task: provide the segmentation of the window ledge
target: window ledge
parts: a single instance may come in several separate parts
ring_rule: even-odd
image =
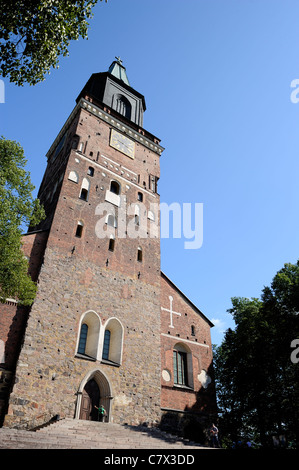
[[[117,367],[120,367],[120,364],[112,361],[110,360],[103,359],[102,358],[101,363]]]
[[[96,358],[83,354],[77,353],[75,356],[75,358],[91,361],[95,362],[96,360]]]
[[[175,384],[174,383],[173,388],[185,391],[190,391],[194,392],[194,388],[191,387],[186,385]]]

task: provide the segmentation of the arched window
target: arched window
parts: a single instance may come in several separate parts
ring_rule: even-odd
[[[115,364],[121,364],[122,356],[123,334],[123,327],[120,322],[117,318],[110,318],[107,322],[105,329],[104,339],[103,340],[103,344],[102,359],[109,361]]]
[[[112,182],[111,180],[110,187],[110,191],[115,194],[118,195],[120,194],[120,184],[117,182],[113,180]]]
[[[119,113],[124,116],[128,119],[131,119],[131,105],[129,101],[124,95],[120,94],[115,94],[113,97],[112,104],[112,108],[116,110]]]
[[[109,245],[108,250],[113,252],[115,247],[115,239],[111,237],[109,240]]]
[[[108,360],[109,356],[110,340],[111,334],[110,330],[106,329],[105,332],[104,336],[104,340],[103,349],[102,358]]]
[[[71,170],[68,177],[69,180],[74,182],[77,183],[78,183],[79,179],[79,177],[76,171],[72,170]]]
[[[138,205],[135,205],[134,214],[134,219],[135,225],[139,226],[140,224],[140,209]]]
[[[192,362],[192,355],[190,350],[185,345],[181,343],[177,343],[173,350],[173,368],[174,384],[179,385],[193,387]]]
[[[80,199],[87,201],[88,200],[90,184],[89,180],[86,178],[84,178],[81,186]]]
[[[148,213],[148,219],[152,221],[156,221],[155,220],[154,212],[149,210]]]
[[[142,258],[143,258],[142,254],[142,250],[139,246],[137,252],[137,261],[142,262]]]
[[[97,359],[98,353],[99,353],[98,348],[100,331],[101,325],[101,321],[98,315],[93,311],[87,311],[82,317],[80,322],[79,331],[78,341],[77,346],[77,353],[82,354],[94,360]]]
[[[110,183],[109,189],[107,189],[105,196],[105,201],[109,202],[118,207],[120,207],[121,201],[120,192],[121,194],[121,186],[117,181],[113,180]]]
[[[82,237],[83,229],[84,225],[82,221],[78,221],[78,222],[75,235],[76,237],[80,238]]]
[[[184,385],[188,385],[187,378],[187,354],[184,352],[175,350],[173,351],[174,373],[174,383],[177,384]]]
[[[81,327],[79,342],[78,349],[78,353],[81,354],[85,354],[86,345],[88,330],[88,325],[84,323],[83,323]]]
[[[117,220],[115,216],[111,214],[108,214],[106,220],[107,225],[108,225],[112,227],[117,228]]]

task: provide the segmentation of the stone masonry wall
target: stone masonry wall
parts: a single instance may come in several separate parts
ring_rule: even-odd
[[[158,420],[160,415],[160,339],[159,335],[160,317],[160,297],[159,286],[149,285],[136,278],[130,278],[73,256],[63,255],[57,251],[48,248],[40,275],[38,295],[30,313],[24,345],[19,358],[14,388],[10,398],[9,411],[5,422],[6,426],[21,423],[24,419],[29,420],[47,413],[51,416],[58,414],[69,417],[74,417],[79,385],[88,372],[96,368],[104,373],[111,384],[113,396],[111,416],[114,422],[125,422],[136,424],[140,422]],[[98,313],[102,321],[112,317],[117,317],[124,327],[123,359],[120,367],[75,358],[80,316],[88,310],[92,310]]]

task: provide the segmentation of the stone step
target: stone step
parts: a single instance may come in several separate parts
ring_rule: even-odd
[[[67,419],[62,419],[46,427],[42,428],[35,432],[5,428],[0,428],[0,449],[77,449],[198,449],[203,447],[196,444],[165,433],[159,430],[140,427],[134,427],[112,423],[102,423],[90,421]]]

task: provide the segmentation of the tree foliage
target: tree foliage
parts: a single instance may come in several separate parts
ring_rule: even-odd
[[[29,173],[25,171],[26,160],[24,156],[24,152],[20,144],[13,141],[7,140],[2,137],[0,139],[0,198],[1,202],[0,209],[0,302],[9,297],[17,298],[22,305],[29,305],[33,302],[36,292],[36,285],[32,281],[28,274],[28,261],[24,256],[21,247],[22,227],[26,224],[36,225],[41,221],[44,216],[44,211],[40,204],[38,199],[33,199],[32,194],[34,187],[31,182]]]
[[[67,56],[70,41],[87,37],[88,25],[88,19],[92,17],[92,9],[98,0],[17,0],[13,2],[6,0],[1,0],[0,7],[0,72],[3,77],[9,76],[10,80],[20,86],[26,82],[32,85],[44,80],[45,74],[49,72],[51,68],[58,68],[59,56]]]
[[[232,307],[229,311],[234,317],[236,327],[234,331],[229,329],[226,333],[223,343],[217,348],[215,356],[215,365],[222,432],[230,442],[236,442],[241,438],[250,438],[264,446],[271,445],[273,436],[285,435],[289,443],[299,446],[299,365],[291,361],[291,344],[294,339],[299,337],[299,260],[296,264],[286,264],[275,276],[270,287],[263,288],[261,299],[232,298]]]

